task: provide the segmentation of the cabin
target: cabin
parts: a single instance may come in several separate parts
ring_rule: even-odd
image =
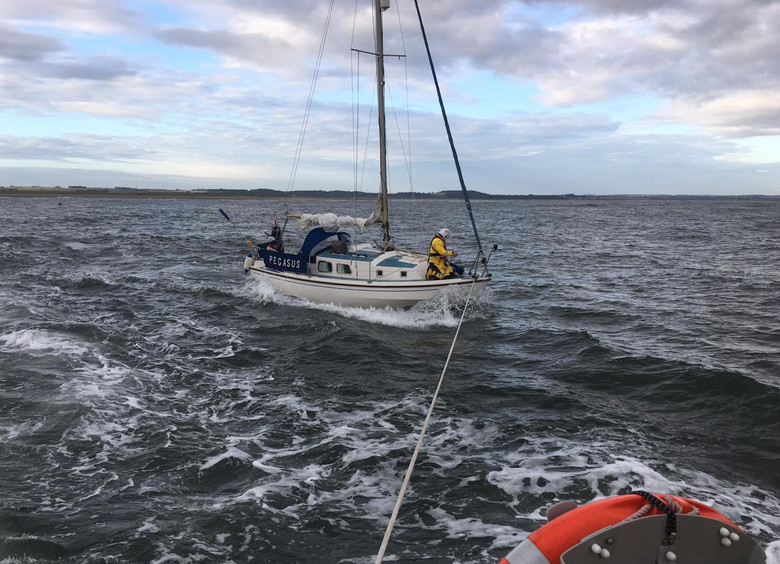
[[[390,281],[424,280],[427,267],[427,259],[422,255],[415,257],[402,256],[394,251],[382,252],[376,250],[369,244],[354,245],[348,232],[338,232],[330,233],[320,227],[309,232],[298,254],[307,258],[309,273],[328,277],[358,280],[362,279]]]

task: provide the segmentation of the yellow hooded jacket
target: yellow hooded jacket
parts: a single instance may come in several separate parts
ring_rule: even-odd
[[[429,249],[429,258],[428,269],[426,275],[426,280],[439,279],[445,278],[453,272],[453,268],[449,263],[448,258],[454,254],[447,250],[445,241],[441,235],[436,234],[431,241]]]

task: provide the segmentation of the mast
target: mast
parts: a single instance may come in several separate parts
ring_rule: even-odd
[[[382,12],[390,7],[390,0],[374,0],[375,22],[377,98],[378,112],[379,144],[380,168],[380,199],[382,230],[382,249],[386,249],[391,245],[388,206],[387,167],[386,140],[385,103],[384,94],[385,79],[384,66],[384,54]]]

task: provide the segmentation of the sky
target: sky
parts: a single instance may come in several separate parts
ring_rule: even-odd
[[[0,0],[0,185],[83,186],[185,189],[376,190],[378,179],[372,55],[374,47],[371,1],[357,0]],[[494,194],[609,194],[780,195],[780,0],[418,0],[467,188]],[[393,0],[385,13],[386,49],[387,58],[388,146],[391,192],[457,190],[459,185],[411,0]]]

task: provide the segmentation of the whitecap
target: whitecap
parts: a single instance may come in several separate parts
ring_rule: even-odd
[[[0,336],[0,341],[6,344],[0,348],[3,352],[18,352],[16,351],[35,352],[52,351],[56,354],[76,357],[84,355],[89,352],[87,348],[68,339],[49,332],[42,329],[24,329]]]
[[[764,548],[767,556],[766,564],[780,564],[780,540],[772,542]]]
[[[159,527],[152,522],[157,518],[155,517],[151,517],[144,520],[143,524],[138,528],[136,532],[143,535],[147,534],[151,534],[159,532]]]
[[[215,357],[213,358],[227,358],[235,356],[235,352],[232,347],[233,346],[229,345],[220,351],[217,351]]]
[[[278,474],[283,472],[282,468],[265,464],[264,462],[269,459],[273,455],[264,455],[258,460],[254,460],[252,463],[253,467],[261,470],[269,474]]]
[[[251,460],[252,458],[249,454],[238,448],[230,446],[225,452],[210,458],[200,466],[200,470],[205,470],[216,465],[221,461],[233,458],[240,460]]]
[[[38,420],[40,421],[28,421],[15,425],[11,425],[5,428],[0,435],[4,441],[11,441],[23,437],[32,436],[44,427],[44,421]]]
[[[114,360],[109,359],[101,355],[97,355],[96,358],[100,363],[100,367],[93,364],[89,364],[78,368],[77,372],[90,376],[95,376],[101,381],[110,383],[120,381],[132,373],[131,369],[125,365]],[[80,381],[77,385],[85,383]]]
[[[409,329],[426,329],[437,326],[454,327],[458,326],[458,319],[453,315],[451,310],[440,302],[433,300],[425,305],[419,304],[410,309],[382,308],[367,308],[347,307],[330,304],[318,304],[301,301],[301,307],[305,307],[339,315],[343,317],[391,327]]]

